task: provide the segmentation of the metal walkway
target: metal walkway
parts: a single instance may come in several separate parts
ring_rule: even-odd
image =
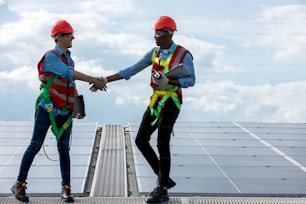
[[[169,203],[170,204],[306,204],[306,198],[278,197],[171,197]],[[96,203],[103,204],[146,204],[144,197],[75,197],[75,203],[84,204],[92,204]],[[59,197],[30,197],[30,204],[56,204],[63,203]],[[22,202],[17,201],[14,197],[0,197],[0,204],[19,204]]]
[[[127,196],[127,185],[126,170],[125,147],[123,131],[123,127],[116,125],[107,125],[103,127],[102,138],[100,145],[96,168],[93,180],[92,189],[90,193],[90,197],[123,197]]]

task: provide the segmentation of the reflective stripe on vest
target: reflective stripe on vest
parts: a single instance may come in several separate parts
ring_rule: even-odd
[[[60,109],[66,107],[67,105],[69,106],[71,110],[73,110],[74,104],[74,100],[76,93],[75,85],[71,86],[69,83],[68,79],[58,76],[56,76],[49,90],[49,93],[55,106]],[[43,72],[43,68],[42,68],[45,54],[39,62],[38,65],[39,78],[42,83],[42,84],[46,84],[50,78],[52,74],[53,73],[49,73]],[[65,58],[60,56],[58,52],[55,50],[50,50],[53,52],[66,64],[67,64]],[[70,66],[74,66],[73,62],[71,59]]]
[[[56,138],[58,142],[65,131],[72,123],[72,116],[71,110],[67,120],[62,126],[63,127],[58,128],[56,123],[55,118],[53,111],[53,105],[58,108],[64,106],[60,109],[67,109],[67,101],[72,101],[69,105],[69,109],[73,110],[74,97],[69,94],[70,90],[75,96],[76,90],[74,86],[69,86],[67,79],[63,80],[64,78],[58,76],[52,73],[46,73],[42,72],[42,66],[45,55],[44,55],[38,64],[39,77],[42,82],[40,86],[41,92],[36,101],[35,109],[37,109],[40,103],[41,99],[45,99],[45,107],[48,113],[51,125],[51,129]],[[66,91],[61,87],[65,87],[68,93],[60,93]],[[56,53],[59,58],[60,57],[56,50],[51,50]],[[55,103],[60,99],[61,103]],[[65,63],[62,58],[60,59]],[[53,100],[55,101],[51,101],[51,97]],[[63,106],[63,101],[65,102]]]
[[[174,67],[178,66],[181,62],[182,63],[185,56],[188,51],[183,47],[179,45],[177,45],[174,50],[174,51],[168,54],[167,60],[160,60],[159,58],[160,52],[158,48],[155,48],[152,53],[151,59],[153,64],[151,72],[152,73],[156,71],[158,71],[166,73]],[[180,87],[178,87],[177,90],[178,96],[181,103],[183,102],[182,99],[182,91]],[[150,84],[153,89],[157,89],[158,85],[154,83],[152,79],[151,78]],[[160,65],[163,64],[164,66]],[[173,90],[173,89],[174,88],[170,89]]]

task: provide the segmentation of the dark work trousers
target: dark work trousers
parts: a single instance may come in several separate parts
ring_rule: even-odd
[[[17,180],[20,181],[26,181],[28,174],[30,168],[34,159],[34,158],[41,148],[45,139],[47,132],[51,124],[48,113],[40,105],[35,113],[35,121],[33,133],[31,141],[24,154],[21,163],[19,173]],[[57,143],[57,148],[59,153],[60,167],[62,179],[62,185],[70,185],[70,157],[69,153],[70,143],[70,135],[72,128],[72,123],[65,131]],[[68,120],[69,115],[63,116],[55,116],[56,123],[59,128]]]
[[[180,111],[170,97],[165,103],[160,113],[159,118],[156,124],[152,126],[151,123],[156,117],[151,115],[151,112],[149,106],[144,113],[138,132],[136,137],[135,142],[137,146],[149,164],[156,175],[158,175],[158,181],[160,186],[167,187],[170,171],[171,164],[170,145],[170,140],[172,131],[175,123]],[[159,155],[158,157],[150,144],[151,135],[157,128],[157,144]]]

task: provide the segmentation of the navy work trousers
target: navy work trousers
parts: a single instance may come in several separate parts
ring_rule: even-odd
[[[35,119],[34,128],[31,141],[24,154],[22,159],[17,180],[20,181],[26,181],[28,174],[30,168],[34,159],[34,158],[41,148],[45,138],[48,130],[51,125],[48,113],[43,108],[39,106],[35,113]],[[59,154],[60,167],[62,179],[62,185],[70,185],[70,159],[69,150],[70,146],[69,143],[72,126],[71,124],[65,131],[62,135],[60,139],[57,143],[57,147]],[[70,115],[63,116],[60,115],[55,117],[56,122],[59,129],[67,120]]]

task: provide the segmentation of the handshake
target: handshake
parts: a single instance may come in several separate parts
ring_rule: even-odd
[[[107,77],[103,77],[103,76],[95,78],[94,80],[90,82],[91,85],[90,90],[93,92],[95,92],[99,90],[104,91],[108,90],[106,84],[109,82],[119,80],[123,78],[118,74],[116,74]],[[153,72],[151,77],[154,83],[154,84],[158,86],[158,89],[162,90],[167,89],[173,87],[173,85],[171,84],[169,84],[169,78],[162,72]]]
[[[106,77],[101,76],[100,78],[95,78],[97,79],[93,82],[90,82],[91,86],[90,89],[92,92],[96,92],[97,90],[106,91],[107,91],[107,87],[106,85],[108,81]]]

